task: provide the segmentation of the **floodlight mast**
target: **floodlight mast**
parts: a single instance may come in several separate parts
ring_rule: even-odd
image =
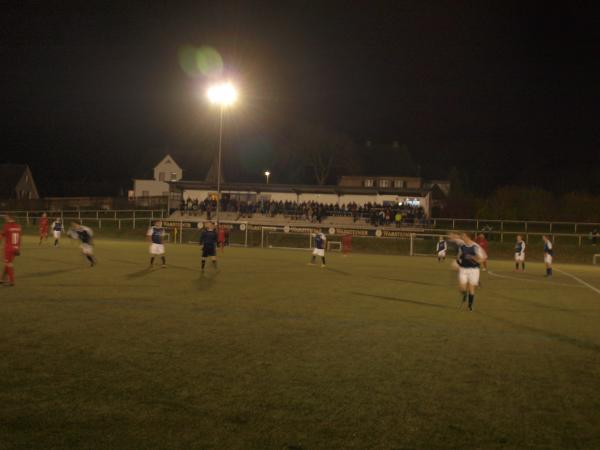
[[[264,174],[266,178],[266,184],[269,184],[269,178],[271,174],[268,170],[264,172]]]
[[[224,114],[225,108],[230,107],[237,101],[238,94],[236,89],[229,81],[211,86],[207,92],[207,97],[212,104],[218,105],[220,110],[219,119],[218,161],[217,164],[217,202],[215,220],[218,228],[219,224],[221,193],[221,175],[222,153],[223,130]]]

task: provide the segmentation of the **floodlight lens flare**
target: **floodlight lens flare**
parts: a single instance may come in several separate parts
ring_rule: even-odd
[[[221,83],[213,86],[209,88],[207,93],[210,103],[217,104],[223,106],[229,106],[235,103],[237,99],[238,95],[237,91],[234,86],[230,83]]]

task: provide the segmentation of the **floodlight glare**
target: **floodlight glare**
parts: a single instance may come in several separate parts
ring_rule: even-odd
[[[219,105],[224,107],[233,105],[236,102],[238,95],[237,91],[231,83],[227,82],[214,85],[209,88],[207,92],[208,98],[211,103]]]

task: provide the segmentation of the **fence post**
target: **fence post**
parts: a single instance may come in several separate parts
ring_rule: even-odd
[[[98,228],[101,229],[102,228],[101,223],[101,219],[98,219]]]
[[[574,226],[574,232],[577,233],[577,225],[579,224],[575,223]]]
[[[180,219],[180,244],[182,244],[183,230],[182,222]]]
[[[552,221],[551,223],[550,221],[549,228],[549,232],[552,233],[553,225]]]
[[[504,233],[502,231],[500,234],[500,242],[502,243],[504,242],[503,235],[504,237]]]
[[[414,241],[415,233],[410,233],[410,256],[414,256]]]
[[[135,229],[135,224],[136,218],[135,209],[133,212],[133,216],[132,225],[133,229]]]
[[[121,219],[118,219],[118,229],[121,230]]]
[[[578,246],[581,247],[582,245],[582,238],[580,234],[578,237]]]
[[[27,225],[30,225],[29,218],[29,211],[27,211],[26,214],[26,219]]]
[[[96,210],[96,219],[99,219],[99,212],[100,211]]]
[[[452,219],[452,228],[454,231],[455,227],[455,219]]]
[[[477,219],[476,222],[476,231],[479,231],[480,227],[479,226],[479,219]]]
[[[118,211],[114,210],[114,219],[117,220],[117,212]]]

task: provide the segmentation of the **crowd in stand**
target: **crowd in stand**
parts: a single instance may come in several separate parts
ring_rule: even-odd
[[[366,221],[370,224],[378,226],[400,226],[404,224],[423,224],[426,218],[423,208],[406,204],[402,205],[386,205],[374,203],[370,203],[360,206],[355,203],[341,204],[328,204],[311,201],[311,202],[275,201],[261,200],[253,202],[222,197],[220,207],[221,212],[237,213],[237,219],[249,218],[256,214],[260,214],[271,217],[284,216],[292,220],[304,220],[316,223],[320,223],[327,218],[333,216],[341,216],[352,217],[354,222],[361,220]],[[187,215],[205,215],[210,220],[216,210],[216,201],[208,198],[202,201],[189,199],[181,201],[180,210]]]

